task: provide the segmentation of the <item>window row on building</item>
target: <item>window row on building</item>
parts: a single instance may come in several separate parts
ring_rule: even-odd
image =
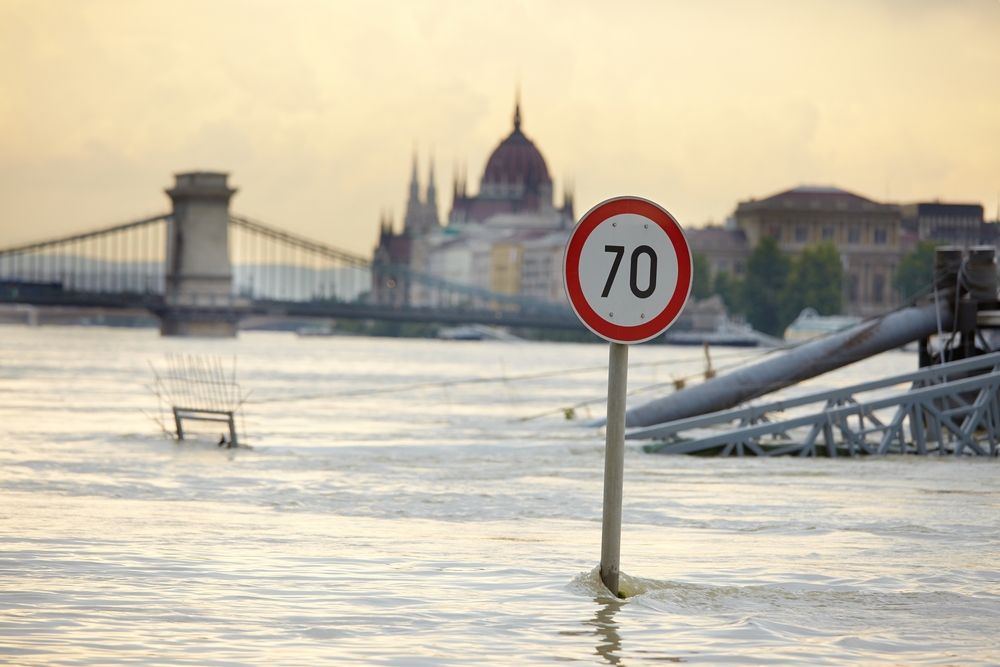
[[[899,297],[891,287],[892,277],[904,254],[914,250],[919,241],[925,240],[966,246],[996,242],[996,225],[983,223],[983,207],[978,205],[933,203],[905,205],[881,204],[837,188],[803,186],[760,200],[753,199],[739,203],[734,216],[723,226],[686,230],[693,250],[706,258],[712,277],[723,271],[741,277],[751,251],[764,236],[774,239],[783,252],[797,256],[804,248],[826,242],[832,242],[839,252],[844,270],[843,297],[845,314],[871,317],[898,306]]]

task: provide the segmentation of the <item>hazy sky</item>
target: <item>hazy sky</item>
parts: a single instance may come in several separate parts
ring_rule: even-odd
[[[575,184],[578,214],[606,197],[632,193],[653,199],[693,227],[724,219],[741,199],[764,196],[802,183],[836,185],[876,199],[979,201],[994,218],[1000,195],[1000,0],[605,2],[374,2],[207,0],[58,2],[3,0],[0,4],[0,246],[110,225],[170,209],[164,193],[174,172],[198,169],[228,171],[239,190],[232,210],[367,255],[376,241],[380,210],[402,218],[414,146],[424,174],[432,150],[437,170],[442,218],[450,208],[453,165],[465,164],[474,190],[491,151],[510,130],[515,85],[520,80],[525,131],[542,150],[560,193],[567,178]]]

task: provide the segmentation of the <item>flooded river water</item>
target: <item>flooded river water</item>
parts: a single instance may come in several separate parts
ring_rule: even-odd
[[[582,423],[604,412],[607,345],[409,340],[244,333],[235,341],[163,339],[151,330],[1,326],[0,331],[0,663],[24,665],[256,665],[379,664],[394,665],[537,664],[658,665],[680,662],[711,665],[999,664],[997,628],[1000,617],[1000,465],[995,459],[719,459],[649,455],[630,443],[626,456],[622,557],[624,600],[611,599],[598,582],[604,437]],[[248,397],[240,426],[253,450],[220,450],[215,425],[181,444],[163,436],[150,363],[162,369],[167,352],[237,357],[237,376]],[[643,344],[631,351],[630,404],[670,392],[669,380],[702,371],[702,350]],[[916,354],[893,352],[812,381],[812,388],[844,385],[916,367]],[[716,367],[740,363],[759,351],[715,350]]]

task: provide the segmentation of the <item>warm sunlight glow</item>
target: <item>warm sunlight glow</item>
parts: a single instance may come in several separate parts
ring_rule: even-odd
[[[443,218],[450,207],[453,165],[465,165],[474,189],[490,153],[509,130],[515,87],[520,82],[525,133],[537,142],[556,181],[557,202],[567,181],[575,189],[578,216],[603,198],[628,193],[662,202],[686,226],[728,217],[740,199],[765,196],[802,183],[831,184],[880,201],[948,200],[981,203],[989,220],[996,216],[1000,186],[1000,1],[980,1],[583,3],[579,2],[253,2],[176,0],[172,2],[4,2],[0,15],[0,246],[122,222],[170,209],[163,191],[178,170],[227,170],[239,191],[232,209],[365,255],[377,242],[379,211],[392,209],[399,226],[414,147],[424,170],[430,153],[436,161]]]

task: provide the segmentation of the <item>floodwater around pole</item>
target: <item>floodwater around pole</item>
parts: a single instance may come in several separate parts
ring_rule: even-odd
[[[0,663],[23,665],[254,665],[383,664],[389,665],[692,664],[720,665],[997,664],[1000,587],[998,460],[890,457],[879,459],[720,459],[644,454],[638,445],[627,444],[621,562],[626,600],[612,599],[598,582],[604,439],[585,420],[603,416],[607,345],[408,340],[242,333],[237,340],[162,339],[151,330],[1,326],[0,331]],[[249,396],[240,426],[253,450],[220,450],[218,425],[202,426],[200,436],[179,444],[163,436],[149,363],[163,371],[167,352],[237,357],[237,378]],[[630,351],[631,403],[671,392],[668,382],[703,371],[702,350],[646,344]],[[893,352],[808,382],[811,389],[845,385],[916,367],[916,354]],[[760,351],[713,349],[717,369],[760,355]],[[575,408],[575,420],[566,420],[562,408],[597,400]]]

